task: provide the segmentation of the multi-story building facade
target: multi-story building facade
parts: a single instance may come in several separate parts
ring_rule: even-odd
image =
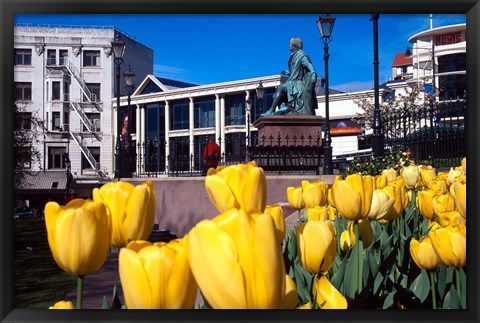
[[[71,173],[79,182],[86,179],[101,180],[112,178],[114,172],[113,155],[116,115],[112,100],[116,95],[115,83],[116,79],[116,72],[111,43],[118,31],[126,46],[122,67],[122,73],[128,65],[140,80],[153,71],[153,50],[111,27],[38,26],[16,25],[14,29],[14,47],[15,61],[14,72],[15,102],[22,105],[25,111],[37,114],[40,119],[44,121],[43,137],[35,149],[42,154],[40,165],[32,164],[30,171],[40,171],[48,177],[49,172],[61,171],[65,172],[67,156],[71,163]],[[120,95],[127,95],[123,78],[121,77]]]
[[[411,56],[413,60],[413,77],[406,83],[411,84],[415,84],[420,87],[427,85],[427,93],[431,87],[432,91],[440,101],[462,99],[466,97],[466,24],[453,25],[429,29],[416,34],[410,37],[408,41],[412,43]]]

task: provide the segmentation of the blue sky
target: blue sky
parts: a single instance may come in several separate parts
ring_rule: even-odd
[[[252,15],[240,14],[196,14],[108,15],[98,14],[90,15],[77,14],[73,15],[15,15],[15,23],[97,26],[113,26],[140,42],[152,48],[154,52],[154,75],[202,85],[278,74],[283,70],[288,69],[287,63],[290,53],[288,46],[290,38],[299,37],[303,39],[304,49],[310,56],[319,76],[324,77],[323,45],[316,23],[319,15],[307,14],[256,14]],[[330,44],[329,75],[331,88],[346,91],[366,90],[373,88],[373,25],[368,14],[345,14],[337,15],[331,13],[336,19]],[[381,14],[378,21],[379,29],[379,79],[381,84],[391,78],[391,65],[396,53],[403,52],[409,44],[408,38],[419,32],[430,28],[430,14]],[[463,23],[467,20],[465,15],[433,14],[433,28],[452,24]]]

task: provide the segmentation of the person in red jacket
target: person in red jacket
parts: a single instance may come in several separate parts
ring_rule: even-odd
[[[220,149],[219,145],[212,140],[211,140],[204,146],[203,157],[204,167],[203,172],[205,176],[209,168],[216,168],[221,158]]]

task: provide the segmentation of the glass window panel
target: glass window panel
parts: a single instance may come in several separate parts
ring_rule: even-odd
[[[31,60],[32,54],[31,49],[15,49],[14,51],[15,59],[14,64],[17,65],[31,65]]]

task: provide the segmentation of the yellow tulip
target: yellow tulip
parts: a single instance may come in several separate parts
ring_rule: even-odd
[[[316,207],[310,208],[307,209],[308,219],[310,220],[314,220],[325,221],[329,219],[329,212],[327,207],[325,206],[319,206],[317,205]]]
[[[390,186],[394,185],[397,186],[406,187],[406,183],[403,177],[399,176],[400,177],[396,177],[398,178],[392,181],[388,182],[388,185],[386,186]]]
[[[120,181],[108,183],[99,188],[92,189],[93,201],[104,203],[107,207],[107,212],[112,216],[112,231],[111,244],[116,247],[123,247],[133,240],[146,240],[150,235],[154,225],[155,217],[155,200],[154,187],[152,181],[147,181],[140,185],[135,186],[130,183]]]
[[[328,205],[335,208],[335,206],[333,202],[332,193],[332,188],[329,188],[327,193],[327,197]]]
[[[417,205],[422,216],[427,219],[432,220],[435,218],[435,213],[433,207],[433,199],[435,195],[435,192],[427,189],[419,192],[417,198]]]
[[[372,244],[374,235],[373,234],[373,229],[369,220],[368,219],[358,220],[358,226],[359,238],[363,243],[363,248],[367,248],[368,247]],[[348,230],[350,237],[351,242],[353,247],[356,243],[356,238],[354,228],[354,223],[355,222],[351,221],[348,224]]]
[[[439,214],[438,218],[441,226],[445,226],[449,225],[450,226],[454,226],[460,224],[466,224],[466,220],[459,212],[455,211],[452,211],[448,212],[444,212]]]
[[[410,189],[415,188],[416,188],[420,185],[421,181],[419,169],[417,166],[413,165],[408,165],[410,166],[403,167],[401,170],[401,175],[402,177],[405,181],[406,187]]]
[[[62,301],[64,300],[57,302],[52,306],[49,307],[49,309],[60,310],[58,309],[62,310],[67,309],[65,310],[76,309],[71,301]]]
[[[453,211],[455,207],[455,201],[454,197],[450,194],[446,193],[448,194],[436,195],[434,196],[432,200],[432,204],[435,215],[437,216],[441,213],[446,212]]]
[[[438,172],[437,175],[436,179],[440,180],[444,180],[447,184],[447,185],[451,185],[448,183],[449,173],[443,172]]]
[[[461,160],[461,164],[462,170],[465,174],[466,172],[466,157],[465,157]]]
[[[464,174],[462,171],[458,170],[456,170],[452,167],[451,167],[447,177],[448,179],[448,184],[451,185],[455,182],[455,178]]]
[[[296,285],[293,279],[287,274],[285,276],[285,281],[286,285],[285,290],[285,295],[282,301],[282,309],[295,309],[296,307],[300,302],[299,298],[297,294],[297,290]]]
[[[380,190],[373,191],[371,208],[367,216],[370,220],[379,220],[385,217],[390,211],[395,201],[395,198],[391,198],[384,190]]]
[[[193,274],[206,300],[213,308],[230,309],[280,308],[285,294],[285,269],[281,249],[276,238],[276,230],[274,220],[268,212],[254,218],[241,209],[232,209],[210,220],[202,220],[189,232],[188,257]]]
[[[280,244],[283,240],[285,236],[286,231],[286,227],[285,218],[283,210],[279,205],[280,204],[273,204],[275,205],[270,205],[265,207],[265,213],[269,213],[272,217],[274,221],[275,225],[276,237]]]
[[[197,286],[189,265],[187,248],[188,234],[182,239],[174,240],[168,243],[150,243],[144,241],[140,244],[134,241],[130,242],[126,247],[121,249],[119,255],[119,274],[126,305],[130,309],[193,309],[197,291]]]
[[[351,221],[365,218],[369,212],[372,200],[373,190],[373,178],[370,176],[364,176],[357,174],[353,174],[348,176],[342,181],[341,176],[337,176],[334,181],[332,188],[332,198],[335,206],[339,214],[343,217]]]
[[[422,168],[419,170],[420,174],[421,181],[423,186],[426,187],[428,186],[428,183],[435,179],[437,177],[436,170],[437,169],[433,168],[429,167],[431,168]]]
[[[299,210],[305,208],[305,202],[303,198],[303,191],[301,186],[296,186],[294,187],[287,187],[287,198],[289,203],[292,208]]]
[[[316,275],[312,288],[312,293],[316,298],[316,302],[320,309],[347,309],[348,305],[346,299],[329,281],[326,276],[322,275]]]
[[[397,185],[389,185],[382,190],[392,199],[394,199],[394,202],[390,210],[382,219],[384,220],[391,221],[396,219],[401,216],[408,204],[409,200],[408,194],[404,190],[403,186]]]
[[[466,218],[466,184],[463,184],[458,182],[454,184],[454,189],[455,195],[454,195],[456,210],[460,213],[463,218]]]
[[[385,175],[381,174],[382,175],[376,175],[374,178],[374,189],[381,189],[385,187],[388,183],[387,177]]]
[[[107,212],[105,205],[101,203],[82,199],[75,199],[63,206],[61,206],[55,202],[48,202],[45,207],[45,220],[48,238],[48,242],[53,256],[56,262],[62,269],[75,275],[81,277],[97,271],[103,266],[110,249],[111,223],[111,219]]]
[[[312,273],[321,273],[329,270],[336,256],[336,248],[335,229],[332,221],[320,221],[310,220],[296,228],[297,248],[298,256],[300,264],[308,271]]]
[[[305,203],[305,208],[311,208],[315,206],[323,206],[326,204],[328,187],[324,182],[316,181],[309,182],[309,181],[304,180],[301,182],[302,190],[302,196]]]
[[[310,302],[307,302],[307,303],[297,306],[296,309],[304,310],[311,309]]]
[[[355,245],[352,242],[349,231],[348,229],[347,229],[343,231],[340,237],[340,243],[339,243],[341,251],[345,251],[352,248]]]
[[[435,252],[430,239],[428,235],[423,237],[421,237],[419,241],[414,238],[410,241],[410,253],[412,258],[419,268],[429,270],[433,270],[437,268],[440,264],[440,259]]]
[[[466,228],[464,224],[461,224],[453,226],[445,226],[434,228],[432,228],[428,234],[431,240],[433,248],[443,263],[447,266],[458,267],[462,267],[466,265]]]
[[[387,182],[389,182],[393,181],[397,179],[397,171],[395,169],[391,168],[387,169],[384,169],[382,172],[382,174],[386,176],[387,180]]]
[[[246,164],[240,164],[228,166],[222,166],[208,172],[205,182],[206,191],[212,203],[220,213],[225,212],[232,208],[240,208],[245,210],[248,214],[257,213],[263,213],[266,206],[266,180],[264,172],[262,168],[258,167],[254,160]]]
[[[428,189],[434,190],[433,191],[437,194],[444,194],[448,192],[448,187],[446,181],[442,179],[437,179],[430,181],[428,184]]]
[[[327,208],[328,216],[329,220],[334,221],[332,220],[336,220],[335,219],[337,212],[336,208],[329,204]]]

